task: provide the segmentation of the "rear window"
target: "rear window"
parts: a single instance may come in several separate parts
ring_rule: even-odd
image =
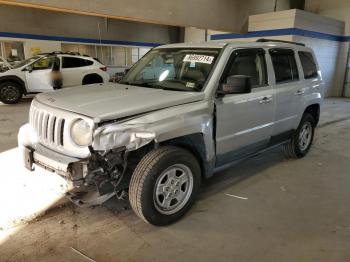
[[[310,52],[300,51],[298,51],[304,74],[304,78],[307,79],[314,78],[318,76],[318,73],[316,64],[312,54]]]
[[[73,57],[63,57],[62,60],[62,68],[72,68],[88,66],[93,64],[93,61],[85,59]]]
[[[270,52],[275,74],[276,83],[282,83],[286,82],[295,81],[299,79],[298,71],[293,50],[289,49],[271,49]]]

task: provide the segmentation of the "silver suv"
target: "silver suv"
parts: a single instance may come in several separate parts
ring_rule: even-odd
[[[261,39],[253,43],[235,43],[215,42],[165,45],[153,49],[134,65],[119,84],[98,84],[82,87],[69,88],[36,96],[31,105],[29,123],[20,128],[19,145],[22,150],[26,167],[32,171],[35,164],[67,178],[75,189],[67,195],[80,206],[102,202],[115,195],[119,198],[129,197],[131,207],[140,218],[154,225],[167,225],[177,220],[187,212],[193,203],[203,178],[207,178],[222,169],[274,146],[283,145],[288,157],[300,158],[306,155],[311,147],[315,128],[319,120],[323,89],[321,75],[312,50],[301,44]],[[91,186],[98,198],[83,196],[80,191],[91,192]]]

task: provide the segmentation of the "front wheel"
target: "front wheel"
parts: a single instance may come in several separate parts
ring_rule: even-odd
[[[129,199],[134,212],[145,221],[151,224],[159,226],[171,224],[181,218],[190,208],[194,201],[201,182],[201,174],[200,167],[196,158],[189,152],[181,148],[170,146],[164,146],[149,152],[140,162],[137,166],[132,176],[129,188]]]
[[[15,104],[19,102],[19,101],[22,97],[22,90],[20,86],[16,83],[12,82],[5,82],[0,84],[0,101],[6,104]]]
[[[297,129],[294,133],[292,138],[290,142],[284,146],[285,155],[290,158],[300,158],[305,156],[308,152],[311,147],[314,135],[315,125],[315,121],[312,115],[307,113],[305,113],[302,118],[300,123]]]

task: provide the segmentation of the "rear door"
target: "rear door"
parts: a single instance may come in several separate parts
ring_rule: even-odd
[[[62,65],[61,69],[63,80],[63,87],[68,87],[73,86],[82,85],[83,77],[85,73],[89,68],[89,66],[93,64],[93,61],[77,57],[71,56],[62,56]]]
[[[276,94],[276,110],[275,114],[273,135],[276,136],[284,134],[288,135],[289,132],[296,128],[298,124],[298,117],[299,113],[298,109],[301,103],[301,97],[305,90],[303,88],[302,82],[300,78],[296,61],[296,54],[293,49],[283,48],[275,48],[269,50],[274,71],[275,81],[274,87]]]
[[[251,93],[243,94],[230,94],[216,99],[216,140],[217,166],[221,165],[255,152],[267,147],[272,133],[273,124],[274,102],[275,101],[273,87],[269,84],[266,66],[266,55],[264,49],[256,48],[252,49],[241,49],[233,51],[227,64],[220,82],[220,87],[229,75],[248,75],[251,79],[252,85],[252,89]]]

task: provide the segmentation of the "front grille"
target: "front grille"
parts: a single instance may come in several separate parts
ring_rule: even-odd
[[[29,121],[37,137],[41,143],[52,146],[64,146],[63,135],[65,123],[65,118],[60,118],[54,115],[53,114],[42,109],[36,108],[33,104],[30,110],[30,114]]]

